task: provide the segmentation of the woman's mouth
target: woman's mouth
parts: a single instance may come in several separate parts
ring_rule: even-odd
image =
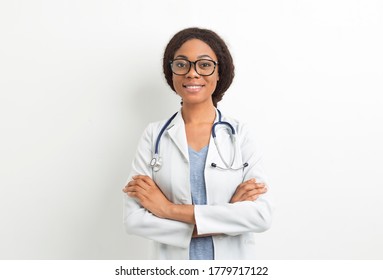
[[[196,92],[200,91],[203,87],[203,85],[186,85],[188,84],[182,86],[188,91],[191,92]]]

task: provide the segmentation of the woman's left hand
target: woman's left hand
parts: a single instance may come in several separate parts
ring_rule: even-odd
[[[149,176],[141,175],[136,175],[138,176],[133,176],[132,180],[124,187],[123,192],[127,193],[127,195],[138,200],[142,206],[156,216],[162,218],[166,218],[166,212],[172,204],[165,196],[159,188],[155,183]]]
[[[255,201],[261,195],[267,192],[267,188],[265,184],[263,183],[258,183],[255,178],[246,181],[239,185],[236,190],[230,201],[230,203],[232,203],[244,201]]]

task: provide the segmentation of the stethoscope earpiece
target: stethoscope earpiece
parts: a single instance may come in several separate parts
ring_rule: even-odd
[[[222,170],[238,170],[246,168],[248,165],[247,161],[246,163],[245,163],[241,166],[237,168],[230,167],[230,168],[221,167],[219,166],[215,163],[211,163],[211,167],[216,168]]]

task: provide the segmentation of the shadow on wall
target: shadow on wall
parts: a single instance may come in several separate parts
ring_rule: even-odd
[[[128,100],[127,108],[130,127],[137,129],[139,134],[141,134],[144,128],[151,122],[168,119],[170,116],[180,108],[180,98],[170,88],[163,77],[157,74],[158,75],[150,75],[149,79],[147,75],[143,75],[140,79],[135,81],[135,85],[128,94],[130,97]]]

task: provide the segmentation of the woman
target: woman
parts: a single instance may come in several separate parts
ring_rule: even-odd
[[[215,108],[232,82],[234,75],[234,67],[231,55],[224,41],[213,31],[196,28],[189,28],[176,33],[166,47],[163,62],[163,69],[168,84],[182,99],[180,110],[169,120],[149,124],[141,138],[133,164],[130,180],[124,189],[124,222],[127,232],[145,237],[154,241],[156,259],[253,259],[256,252],[254,246],[254,232],[262,232],[268,229],[271,223],[272,209],[266,193],[267,189],[259,152],[254,143],[254,139],[244,124],[224,116]],[[211,137],[213,130],[218,143]],[[232,134],[237,135],[234,142]],[[219,125],[212,125],[220,121]]]

